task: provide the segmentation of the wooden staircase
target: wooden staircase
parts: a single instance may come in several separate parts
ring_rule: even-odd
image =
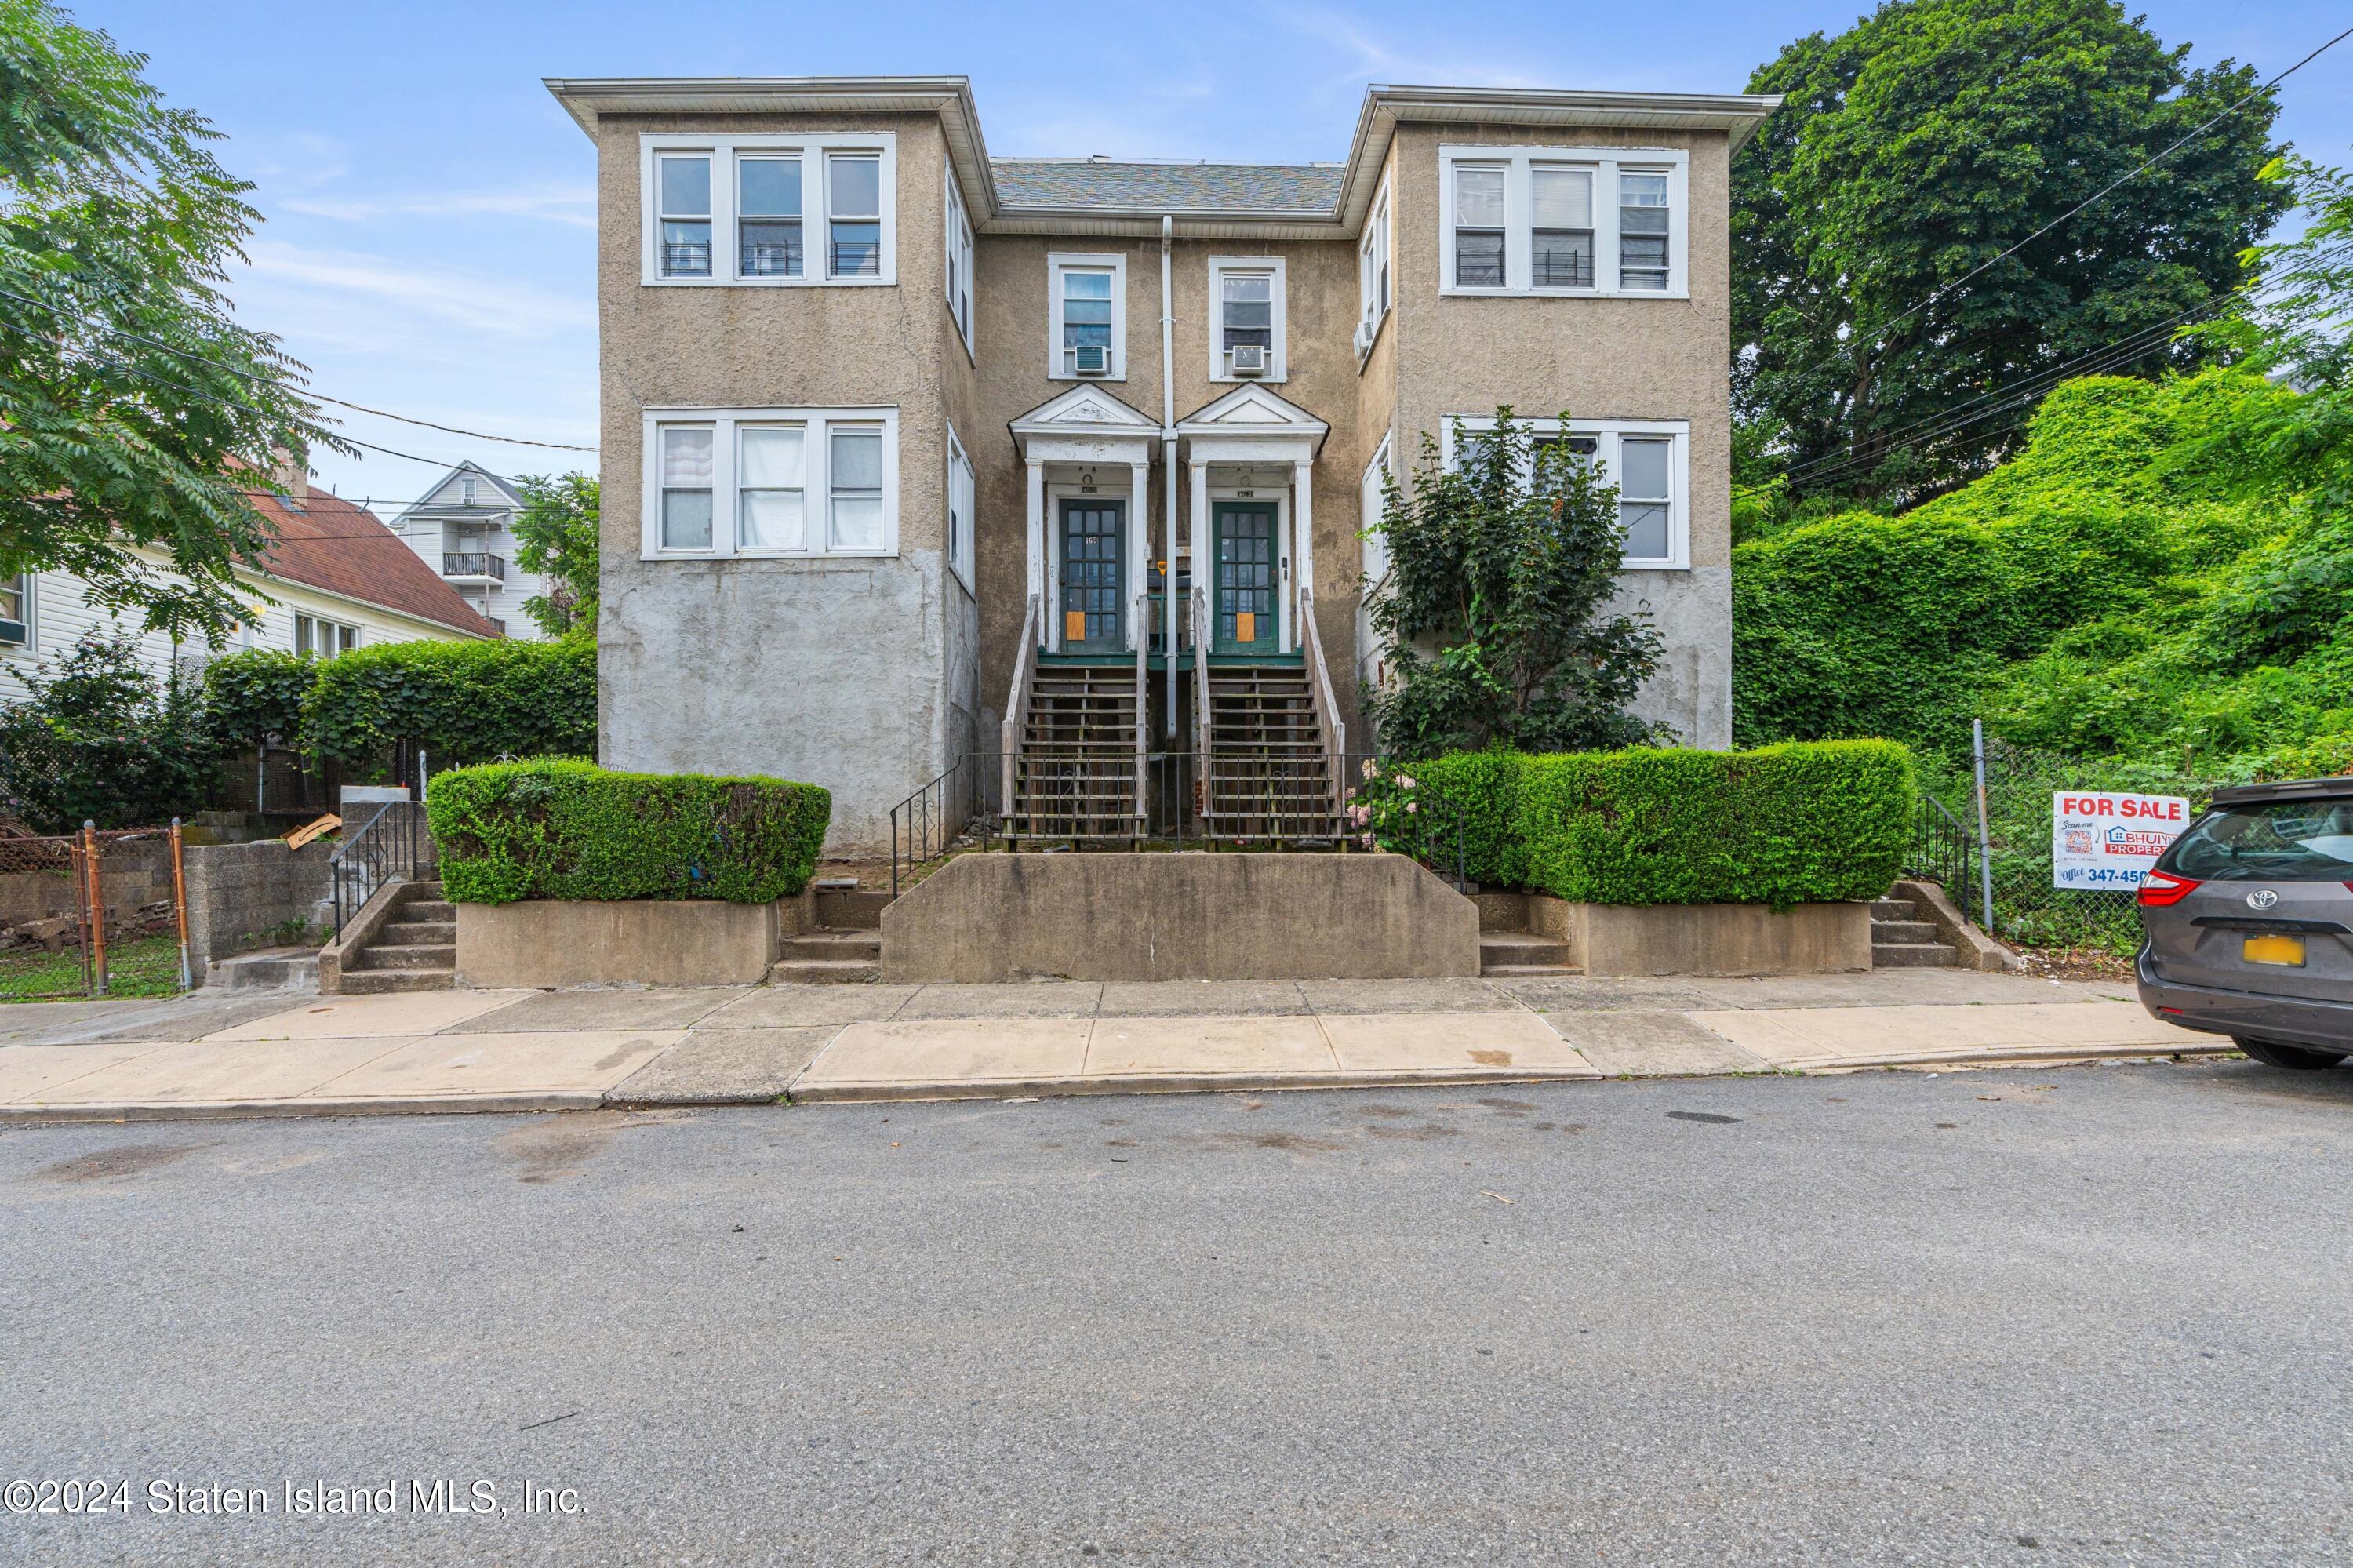
[[[1208,701],[1207,787],[1204,798],[1206,835],[1216,842],[1234,843],[1323,844],[1341,837],[1333,771],[1344,763],[1327,751],[1308,671],[1298,665],[1227,666],[1211,669],[1208,683]]]
[[[1142,694],[1136,671],[1128,665],[1039,663],[1032,679],[1021,726],[1006,836],[1014,842],[1079,843],[1141,840],[1145,828],[1139,801],[1137,734]]]

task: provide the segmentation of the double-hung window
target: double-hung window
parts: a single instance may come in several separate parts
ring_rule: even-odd
[[[1117,255],[1050,254],[1050,379],[1089,378],[1124,380],[1124,258]]]
[[[1448,146],[1439,150],[1448,198],[1441,209],[1441,291],[1452,294],[1571,294],[1686,296],[1688,154],[1673,149]]]
[[[663,278],[710,278],[712,260],[712,158],[708,153],[665,154],[659,158],[659,271]]]
[[[1452,232],[1453,252],[1451,275],[1458,288],[1502,288],[1506,286],[1506,186],[1509,168],[1503,164],[1457,163],[1453,164]]]
[[[643,281],[649,285],[780,286],[892,283],[895,281],[894,136],[888,133],[844,134],[740,133],[709,137],[668,132],[641,136],[647,228]]]
[[[1594,285],[1594,235],[1592,215],[1592,169],[1545,164],[1531,168],[1531,286],[1589,289]]]
[[[1209,288],[1213,312],[1209,374],[1212,381],[1251,379],[1276,381],[1285,379],[1286,337],[1285,261],[1280,257],[1217,257],[1209,260]],[[1252,359],[1236,350],[1258,349],[1254,371],[1249,368]]]
[[[27,647],[31,640],[31,574],[0,577],[0,647]]]
[[[896,551],[896,409],[757,409],[649,411],[645,417],[646,468],[642,554],[645,558],[790,557],[890,555]]]
[[[1626,568],[1678,569],[1689,567],[1688,425],[1683,421],[1605,421],[1535,419],[1519,421],[1531,429],[1536,466],[1543,466],[1545,452],[1565,449],[1576,461],[1598,465],[1602,482],[1617,487],[1618,523],[1622,530],[1621,563]],[[1494,428],[1493,417],[1445,417],[1444,457],[1451,468],[1462,444]],[[1534,471],[1522,476],[1525,482],[1535,481]]]
[[[975,240],[952,164],[944,168],[945,275],[944,285],[948,306],[968,355],[974,352],[972,300]]]
[[[1359,354],[1368,352],[1378,327],[1390,305],[1390,244],[1389,189],[1385,180],[1377,193],[1367,217],[1360,249],[1360,330],[1357,343]]]
[[[881,270],[881,157],[871,153],[834,153],[827,154],[829,236],[828,276],[834,278],[877,278]]]
[[[968,458],[952,426],[947,430],[948,466],[947,480],[947,555],[949,566],[968,590],[977,590],[975,571],[975,535],[976,475]]]
[[[739,276],[746,278],[798,278],[804,273],[803,161],[797,154],[780,155],[739,154],[736,168],[738,199],[736,248]]]
[[[1385,433],[1373,459],[1365,471],[1360,482],[1363,591],[1366,599],[1372,598],[1388,574],[1391,556],[1389,538],[1385,529],[1386,483],[1388,474],[1391,446],[1389,437]]]

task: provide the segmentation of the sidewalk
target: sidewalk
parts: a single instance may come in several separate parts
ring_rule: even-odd
[[[2155,1022],[2122,986],[1944,970],[1759,979],[1407,980],[814,986],[548,992],[489,991],[350,997],[199,995],[167,1003],[63,1003],[0,1008],[0,1122],[476,1109],[507,1110],[1017,1096],[1508,1082],[1955,1065],[2228,1052],[2227,1040]]]

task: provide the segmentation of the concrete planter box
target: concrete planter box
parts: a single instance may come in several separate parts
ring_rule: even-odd
[[[810,899],[806,894],[771,904],[740,905],[713,900],[580,901],[525,901],[504,905],[457,904],[456,963],[458,984],[480,988],[549,988],[632,983],[684,986],[749,984],[763,980],[776,959],[781,940],[807,927]]]
[[[1869,905],[1859,903],[1806,904],[1778,913],[1765,906],[1721,904],[1638,906],[1571,903],[1545,894],[1526,895],[1529,929],[1564,943],[1570,961],[1592,976],[1716,975],[1741,976],[1869,969],[1872,966]]]
[[[1477,975],[1479,969],[1477,907],[1412,860],[1391,854],[1150,853],[1092,853],[1056,854],[975,853],[956,858],[882,911],[881,977],[885,982],[991,982],[1049,977],[1111,980],[1415,978]]]

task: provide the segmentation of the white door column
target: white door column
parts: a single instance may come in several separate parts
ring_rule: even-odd
[[[1206,465],[1197,456],[1190,464],[1190,501],[1186,530],[1192,592],[1196,598],[1211,595],[1214,567],[1204,554],[1213,547],[1209,535],[1207,472]],[[1208,599],[1212,629],[1214,625],[1214,598]],[[1206,645],[1197,650],[1197,655],[1206,657],[1208,650]]]
[[[1137,621],[1136,599],[1147,590],[1149,554],[1149,449],[1143,449],[1144,455],[1130,461],[1130,515],[1128,521],[1128,567],[1123,620]],[[1140,623],[1129,625],[1126,646],[1132,651],[1139,646],[1139,640],[1149,641],[1148,606]]]
[[[1044,471],[1042,463],[1033,460],[1027,464],[1027,597],[1037,603],[1040,621],[1039,631],[1044,637],[1051,618],[1051,607],[1044,601],[1045,589],[1044,524]]]

